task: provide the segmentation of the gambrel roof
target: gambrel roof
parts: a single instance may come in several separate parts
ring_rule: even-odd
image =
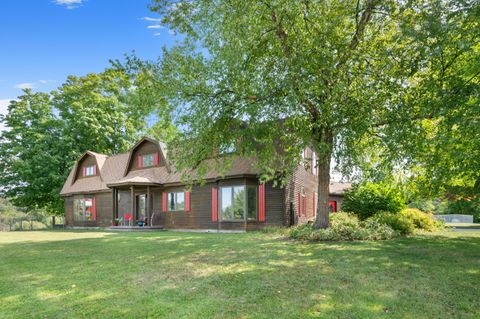
[[[149,138],[142,138],[129,152],[108,156],[92,152],[87,152],[81,156],[72,169],[60,193],[63,196],[74,194],[109,191],[109,187],[129,185],[149,185],[182,184],[181,174],[172,168],[167,156],[167,148],[165,144]],[[166,165],[141,169],[142,170],[128,170],[135,149],[144,142],[151,142],[159,146],[160,154],[164,158]],[[245,158],[239,157],[234,159],[232,165],[228,171],[223,174],[213,169],[207,172],[204,179],[216,179],[226,177],[257,176],[260,172],[255,167],[255,162],[253,158]],[[79,162],[88,154],[95,157],[98,165],[98,176],[94,176],[75,180]],[[212,167],[215,167],[213,158],[212,161]]]

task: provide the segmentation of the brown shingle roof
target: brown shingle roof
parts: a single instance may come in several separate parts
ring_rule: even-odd
[[[78,193],[82,193],[108,191],[110,186],[115,186],[137,184],[142,184],[157,185],[182,183],[181,174],[164,166],[130,171],[125,177],[123,173],[127,170],[128,160],[133,149],[132,151],[111,156],[90,152],[86,152],[95,157],[97,162],[99,175],[91,177],[73,180],[78,162],[72,169],[60,193],[63,196]],[[252,175],[256,175],[260,172],[254,166],[254,160],[250,158],[234,158],[231,168],[223,175],[226,177]],[[212,169],[205,174],[204,179],[212,179],[221,178],[222,174],[214,169],[214,160],[209,160],[211,165]],[[159,143],[161,149],[166,159],[166,147],[164,143]]]
[[[346,189],[351,188],[352,184],[351,183],[335,182],[331,181],[330,184],[330,194],[335,195],[343,195]]]
[[[171,168],[163,166],[138,170],[129,171],[125,177],[123,173],[127,171],[128,161],[133,149],[129,152],[109,156],[92,152],[85,153],[81,158],[88,154],[95,157],[98,167],[99,176],[78,179],[74,181],[75,174],[78,163],[73,167],[60,193],[62,196],[80,193],[108,191],[111,186],[129,185],[134,184],[153,185],[178,184],[182,182],[180,173]],[[259,174],[259,170],[255,166],[255,160],[252,158],[238,157],[233,160],[232,166],[223,175],[216,169],[215,160],[213,159],[207,161],[207,166],[213,167],[204,176],[205,179],[218,179],[224,177],[249,176],[255,176]],[[330,182],[330,193],[336,195],[343,195],[344,190],[351,187],[351,183]],[[167,160],[167,150],[165,144],[160,142],[159,147]]]

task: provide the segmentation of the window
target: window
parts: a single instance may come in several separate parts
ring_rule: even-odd
[[[258,209],[257,208],[258,202],[257,197],[258,199],[257,191],[257,187],[255,186],[247,186],[247,219],[252,220],[256,220],[257,218],[257,213]]]
[[[84,176],[94,176],[95,174],[95,165],[91,165],[86,167],[85,168],[85,172]]]
[[[168,195],[168,211],[183,211],[185,208],[185,196],[184,192],[169,192]]]
[[[137,214],[137,220],[141,221],[145,221],[146,213],[146,206],[147,198],[146,194],[136,195]]]
[[[228,154],[232,154],[236,152],[236,146],[235,142],[231,142],[231,143],[225,145],[221,145],[219,149],[219,154],[224,154],[222,155]]]
[[[307,216],[306,213],[307,213],[306,210],[307,205],[306,198],[306,194],[304,188],[302,188],[301,191],[301,206],[302,214],[303,216]]]
[[[155,154],[152,153],[153,154],[142,155],[141,167],[149,167],[154,166],[155,160]]]
[[[95,215],[94,198],[90,197],[87,197],[83,198],[75,198],[74,201],[74,221],[80,221],[84,222],[89,221],[94,221],[96,216]]]
[[[312,172],[314,175],[318,175],[317,159],[316,154],[315,152],[312,152]]]
[[[235,186],[221,187],[220,192],[220,208],[221,220],[226,221],[243,221],[246,219],[253,220],[257,219],[257,186],[245,186]]]

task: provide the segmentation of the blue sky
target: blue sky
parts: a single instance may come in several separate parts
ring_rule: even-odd
[[[92,72],[100,72],[109,65],[109,59],[121,59],[124,54],[134,50],[140,58],[149,59],[157,58],[163,45],[171,46],[176,38],[166,29],[161,27],[158,22],[158,16],[148,10],[149,0],[1,0],[0,7],[0,113],[4,113],[9,100],[21,94],[21,88],[29,87],[36,91],[49,91],[61,85],[68,75],[82,75]]]

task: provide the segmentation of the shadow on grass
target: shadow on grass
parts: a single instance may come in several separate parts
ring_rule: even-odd
[[[375,318],[379,317],[474,318],[479,305],[479,283],[480,238],[458,237],[414,237],[390,241],[307,244],[273,239],[262,234],[203,234],[166,232],[162,233],[116,233],[97,238],[83,238],[61,240],[0,244],[0,313],[12,318],[25,317],[106,317],[225,318]]]

